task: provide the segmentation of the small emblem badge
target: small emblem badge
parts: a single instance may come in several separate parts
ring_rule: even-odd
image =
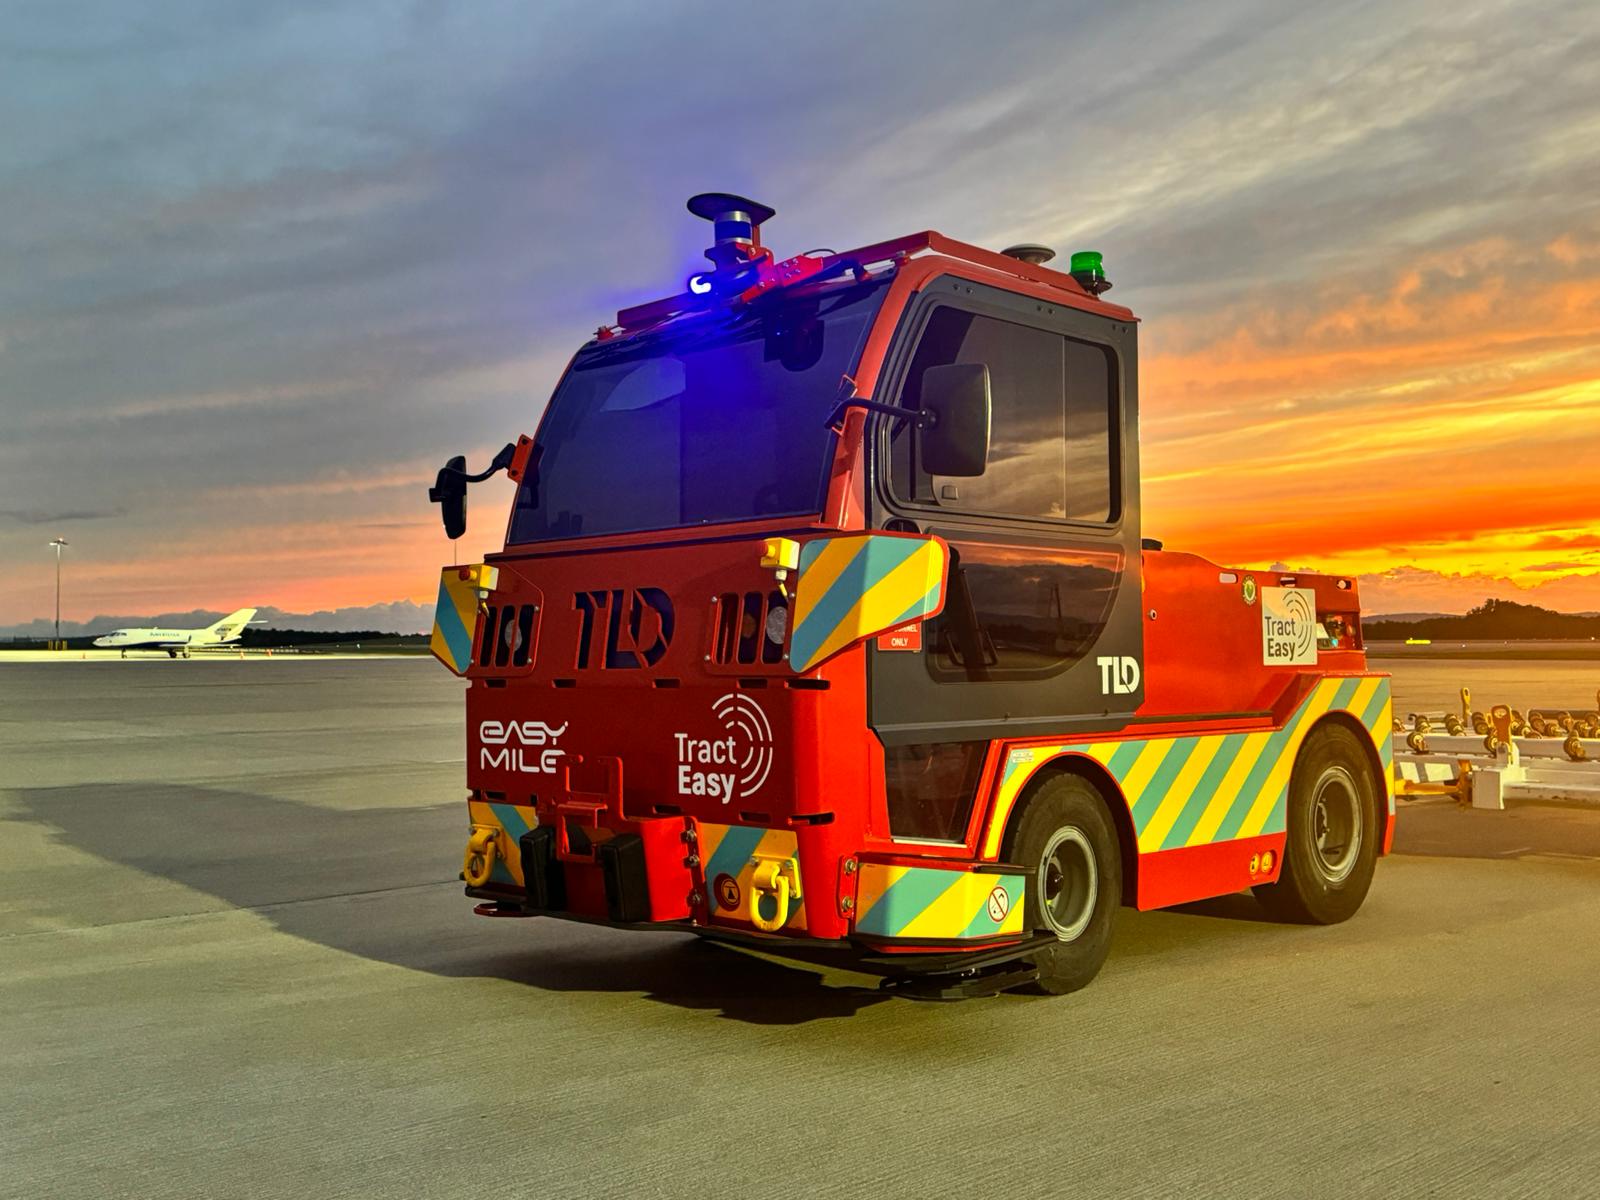
[[[1010,909],[1011,903],[1009,894],[1004,887],[996,886],[991,892],[987,901],[987,911],[991,920],[998,924],[1003,921]]]
[[[1253,605],[1257,598],[1257,584],[1252,575],[1245,575],[1242,586],[1242,595],[1244,602],[1248,605]]]

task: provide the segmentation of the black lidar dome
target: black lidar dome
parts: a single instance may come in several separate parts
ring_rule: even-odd
[[[736,214],[744,214],[753,225],[760,225],[775,215],[775,209],[755,201],[734,194],[710,192],[698,194],[690,198],[687,204],[688,211],[700,218],[715,222]]]

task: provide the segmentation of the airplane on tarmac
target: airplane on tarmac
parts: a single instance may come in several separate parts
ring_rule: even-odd
[[[93,641],[95,647],[121,649],[124,657],[129,649],[165,650],[172,658],[189,657],[191,649],[219,647],[238,641],[245,626],[251,622],[258,609],[246,608],[232,613],[207,627],[200,629],[128,628],[115,630]]]

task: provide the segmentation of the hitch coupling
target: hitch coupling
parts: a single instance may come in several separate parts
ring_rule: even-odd
[[[757,863],[752,877],[747,912],[748,919],[759,931],[776,933],[789,919],[791,903],[802,898],[800,879],[796,863],[792,858],[765,858],[757,855]],[[774,900],[771,917],[763,916],[763,899],[770,896]]]
[[[499,851],[498,830],[492,826],[472,825],[464,856],[463,877],[471,887],[481,887],[488,883]]]

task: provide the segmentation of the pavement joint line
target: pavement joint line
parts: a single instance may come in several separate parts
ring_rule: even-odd
[[[331,900],[388,894],[427,889],[461,882],[458,877],[407,885],[359,891],[336,893],[249,905],[235,905],[222,908],[199,910],[90,925],[0,934],[0,942],[150,924],[237,913],[256,913]]]

